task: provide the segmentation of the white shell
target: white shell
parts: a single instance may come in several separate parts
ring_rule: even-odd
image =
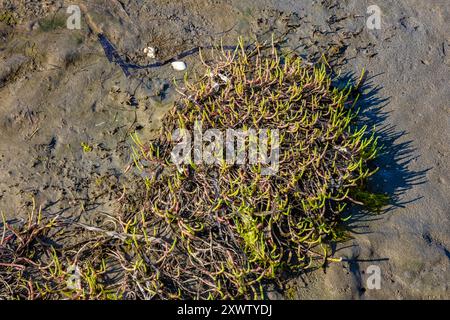
[[[174,61],[176,62],[172,62],[171,64],[173,68],[174,69],[178,71],[183,71],[187,68],[186,64],[182,61]]]
[[[156,58],[156,49],[153,47],[147,47],[143,49],[144,53],[148,56],[147,57],[152,59]]]
[[[212,87],[214,91],[218,91],[220,87],[220,86],[217,82],[213,82],[213,83]]]
[[[226,76],[219,73],[218,74],[218,75],[222,81],[226,82],[225,83],[229,82],[228,76],[227,78]]]

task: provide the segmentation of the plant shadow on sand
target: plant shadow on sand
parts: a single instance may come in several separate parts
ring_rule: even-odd
[[[360,95],[355,107],[360,109],[360,125],[366,125],[370,128],[375,128],[375,133],[382,148],[380,153],[372,163],[380,170],[370,178],[366,188],[371,192],[388,195],[389,203],[381,209],[370,211],[362,206],[356,205],[349,209],[350,219],[343,223],[342,228],[349,233],[349,236],[371,234],[370,222],[384,219],[385,215],[392,214],[395,208],[403,208],[412,203],[421,199],[421,196],[410,200],[403,200],[402,196],[415,186],[427,183],[426,173],[433,168],[428,168],[418,171],[413,171],[408,168],[410,163],[420,157],[413,145],[414,141],[403,138],[409,134],[405,131],[397,131],[394,125],[389,123],[389,112],[383,111],[389,103],[389,98],[380,97],[381,86],[375,86],[372,80],[379,75],[375,75],[368,79],[364,79],[359,91]],[[389,261],[389,257],[381,257],[373,259],[359,258],[359,254],[352,253],[352,258],[343,258],[342,261],[348,263],[349,270],[355,278],[357,287],[361,294],[365,292],[360,263]],[[340,77],[335,85],[339,87],[344,86],[348,83],[355,83],[358,77],[353,73],[347,73]],[[358,242],[348,245],[335,243],[331,245],[334,254],[347,249],[358,247]]]
[[[361,222],[367,222],[382,219],[382,216],[392,212],[395,208],[402,207],[421,199],[421,197],[406,201],[402,200],[402,195],[415,186],[426,183],[426,173],[432,168],[428,168],[418,171],[412,171],[408,167],[411,162],[420,157],[414,147],[412,140],[400,141],[406,139],[400,139],[408,134],[406,131],[397,131],[394,125],[388,123],[389,113],[383,110],[389,104],[389,98],[381,98],[379,95],[381,88],[380,86],[375,86],[370,82],[375,76],[366,81],[360,90],[361,95],[355,107],[360,108],[360,117],[364,125],[371,127],[376,127],[375,132],[383,149],[374,161],[374,165],[379,168],[378,172],[370,178],[367,188],[372,192],[386,194],[389,198],[389,204],[383,208],[375,212],[371,212],[358,206],[353,207],[352,217],[343,225],[354,234],[367,234],[371,231],[358,231],[369,227],[361,224]],[[341,82],[347,82],[356,77],[352,74],[347,74],[342,78]]]

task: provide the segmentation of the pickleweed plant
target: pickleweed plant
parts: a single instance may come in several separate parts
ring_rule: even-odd
[[[159,137],[147,143],[134,139],[138,147],[134,154],[135,163],[146,174],[147,186],[151,175],[151,185],[143,200],[147,217],[162,229],[171,229],[170,239],[177,242],[173,255],[187,255],[175,263],[166,258],[159,268],[165,269],[174,289],[180,290],[181,297],[213,298],[259,297],[261,280],[274,278],[283,270],[300,270],[340,259],[330,257],[329,243],[345,238],[339,225],[349,217],[342,214],[350,203],[361,203],[351,197],[355,194],[364,196],[370,207],[385,198],[361,191],[367,179],[377,171],[368,167],[368,162],[376,157],[378,151],[377,138],[364,127],[357,124],[356,98],[351,84],[342,89],[334,87],[325,63],[312,66],[293,54],[282,54],[273,46],[257,45],[248,49],[240,40],[240,46],[233,52],[222,51],[212,62],[205,62],[205,74],[178,87],[182,97],[164,118]],[[263,165],[248,162],[244,165],[223,163],[199,162],[173,163],[170,155],[178,142],[172,134],[179,128],[194,134],[199,121],[204,130],[216,129],[224,131],[232,129],[278,130],[280,136],[278,147],[279,156],[278,171],[272,175],[262,175]],[[188,145],[194,159],[197,151],[194,145]],[[247,136],[243,147],[250,145],[252,139]],[[203,143],[199,152],[208,146]]]
[[[114,193],[115,198],[110,213],[98,212],[96,225],[85,224],[86,219],[69,219],[42,215],[35,205],[28,222],[18,226],[9,225],[4,216],[0,238],[0,298],[143,299],[209,299],[264,298],[266,282],[281,279],[282,272],[303,271],[341,260],[332,254],[330,244],[350,238],[342,223],[350,218],[348,208],[353,204],[364,205],[373,211],[387,203],[388,197],[368,192],[368,178],[378,170],[371,162],[379,151],[376,137],[359,120],[355,106],[359,84],[338,88],[334,86],[326,63],[312,65],[293,54],[282,53],[273,43],[245,46],[241,40],[235,51],[215,50],[214,58],[204,62],[204,73],[177,86],[181,96],[163,119],[159,135],[149,142],[132,133],[132,162],[127,169],[129,180],[121,188],[107,179],[97,179],[96,184]],[[172,155],[180,142],[174,132],[182,129],[196,136],[199,122],[203,130],[217,132],[277,132],[276,139],[267,133],[268,143],[257,149],[258,157],[266,155],[276,149],[276,170],[266,175],[267,163],[244,157],[236,161],[203,159],[214,141],[197,140],[187,145],[188,160],[174,163]],[[228,145],[216,144],[216,153],[248,150],[255,146],[255,135],[248,134]],[[91,147],[83,143],[83,151],[90,152]]]

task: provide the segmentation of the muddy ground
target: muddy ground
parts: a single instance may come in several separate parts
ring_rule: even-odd
[[[292,277],[285,289],[270,292],[269,297],[275,299],[337,299],[397,299],[414,298],[449,299],[450,195],[449,151],[450,131],[450,4],[448,0],[439,0],[429,3],[417,0],[391,1],[324,0],[320,1],[214,0],[164,1],[160,0],[30,1],[0,0],[0,209],[12,220],[24,220],[34,203],[47,215],[80,216],[88,221],[96,218],[96,213],[111,210],[111,191],[129,182],[124,172],[130,163],[131,132],[138,131],[143,140],[155,135],[161,118],[177,97],[172,79],[183,79],[184,72],[174,71],[169,64],[158,67],[133,70],[127,78],[119,65],[109,62],[94,32],[102,31],[128,62],[144,65],[165,60],[196,47],[206,47],[222,41],[233,46],[240,35],[247,41],[269,39],[272,33],[278,36],[286,34],[285,46],[312,61],[322,53],[330,57],[341,81],[358,77],[363,69],[367,70],[365,94],[359,102],[367,125],[375,127],[385,146],[385,152],[376,162],[381,168],[372,181],[373,190],[390,194],[394,203],[379,216],[358,211],[349,225],[353,230],[354,239],[337,246],[335,255],[344,258],[344,262],[332,265],[324,272],[320,270]],[[70,30],[66,28],[67,8],[71,3],[83,7],[81,30]],[[380,6],[382,22],[380,30],[369,30],[366,25],[367,7],[373,4]],[[381,289],[369,289],[367,268],[371,265],[379,266],[381,273]],[[197,53],[183,57],[189,73],[199,69],[201,63]],[[158,49],[156,60],[145,56],[143,48],[150,45]]]

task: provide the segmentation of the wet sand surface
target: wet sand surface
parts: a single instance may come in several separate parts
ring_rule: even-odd
[[[131,132],[138,131],[142,139],[154,136],[164,114],[177,97],[172,79],[183,79],[184,73],[173,70],[169,64],[154,68],[132,69],[130,77],[126,77],[121,66],[109,62],[95,33],[100,31],[107,37],[127,63],[145,65],[165,60],[192,49],[220,43],[234,46],[239,35],[247,41],[270,39],[272,33],[278,35],[286,34],[286,47],[311,60],[323,52],[333,58],[331,62],[342,80],[358,78],[363,70],[367,71],[364,95],[359,103],[367,125],[375,127],[386,150],[376,162],[381,168],[371,183],[373,190],[390,194],[394,204],[378,215],[355,211],[353,220],[349,222],[355,238],[337,246],[335,256],[343,258],[343,262],[330,265],[327,269],[291,276],[284,290],[275,289],[268,294],[273,299],[311,299],[315,298],[362,299],[449,298],[450,202],[449,144],[450,134],[450,8],[448,0],[435,1],[431,4],[421,1],[375,1],[381,10],[382,25],[380,30],[369,30],[366,25],[368,1],[349,0],[345,1],[206,1],[106,1],[70,1],[83,7],[81,30],[68,30],[66,24],[68,3],[61,1],[36,1],[30,2],[1,0],[0,8],[0,209],[9,219],[24,220],[35,201],[46,215],[80,216],[87,221],[95,218],[95,212],[112,210],[111,191],[129,182],[125,170],[130,163]],[[379,266],[381,274],[381,289],[369,289],[367,268],[372,265]],[[199,55],[195,52],[183,58],[190,74],[201,67]],[[157,60],[147,58],[142,49],[148,46],[157,48]]]

